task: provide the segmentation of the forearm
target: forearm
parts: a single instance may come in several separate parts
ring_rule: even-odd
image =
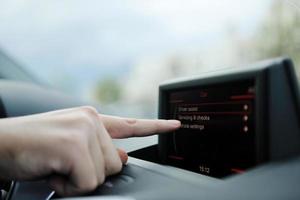
[[[13,124],[14,119],[0,119],[0,179],[3,180],[8,180],[12,178],[12,176],[8,170],[14,168],[14,166],[11,166],[11,161],[14,160],[15,156],[15,149],[17,149],[19,145],[17,144],[20,140],[19,141],[16,137],[17,131],[18,131],[17,124]]]

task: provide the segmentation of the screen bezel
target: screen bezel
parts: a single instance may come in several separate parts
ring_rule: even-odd
[[[255,131],[255,164],[258,164],[268,160],[268,146],[266,137],[266,125],[268,120],[267,117],[268,110],[267,101],[268,94],[267,87],[267,76],[265,70],[256,70],[252,71],[248,71],[224,75],[219,75],[205,78],[198,78],[190,80],[174,82],[173,83],[161,85],[159,89],[159,118],[163,119],[167,118],[167,104],[168,94],[173,91],[180,90],[186,90],[197,87],[208,87],[213,85],[222,84],[227,84],[244,81],[248,81],[250,80],[254,82],[255,94],[255,119],[254,123]],[[162,162],[166,164],[167,156],[168,138],[168,134],[161,134],[159,137],[159,155]]]

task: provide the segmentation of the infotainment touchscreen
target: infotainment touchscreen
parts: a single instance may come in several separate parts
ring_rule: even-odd
[[[168,118],[180,120],[182,124],[180,129],[172,133],[167,150],[167,159],[169,164],[200,173],[216,177],[222,177],[234,173],[239,173],[255,165],[255,129],[254,125],[255,119],[255,84],[254,80],[245,80],[242,81],[188,88],[181,90],[170,90],[167,94],[168,107],[166,111]]]
[[[277,58],[260,62],[250,66],[237,69],[231,69],[204,74],[198,76],[172,80],[162,83],[159,88],[159,118],[166,119],[177,119],[181,121],[181,128],[173,132],[159,135],[158,149],[159,161],[165,164],[214,177],[221,178],[234,174],[245,172],[261,164],[275,160],[285,159],[300,154],[300,95],[295,71],[291,60],[287,58]]]

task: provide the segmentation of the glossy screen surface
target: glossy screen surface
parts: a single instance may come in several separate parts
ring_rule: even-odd
[[[241,173],[255,164],[255,128],[254,124],[255,110],[255,90],[254,81],[249,80],[241,82],[237,82],[176,90],[168,91],[167,98],[167,118],[172,119],[179,119],[182,124],[180,129],[170,134],[168,138],[167,161],[171,165],[214,177],[222,177],[236,173]]]

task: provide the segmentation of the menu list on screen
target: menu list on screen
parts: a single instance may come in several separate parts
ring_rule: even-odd
[[[184,89],[169,91],[167,101],[168,101],[167,118],[180,120],[182,124],[180,129],[170,134],[167,156],[168,163],[186,169],[203,174],[216,177],[222,177],[236,173],[241,173],[255,164],[255,128],[254,124],[255,100],[255,92],[254,81],[250,81],[237,82]]]

